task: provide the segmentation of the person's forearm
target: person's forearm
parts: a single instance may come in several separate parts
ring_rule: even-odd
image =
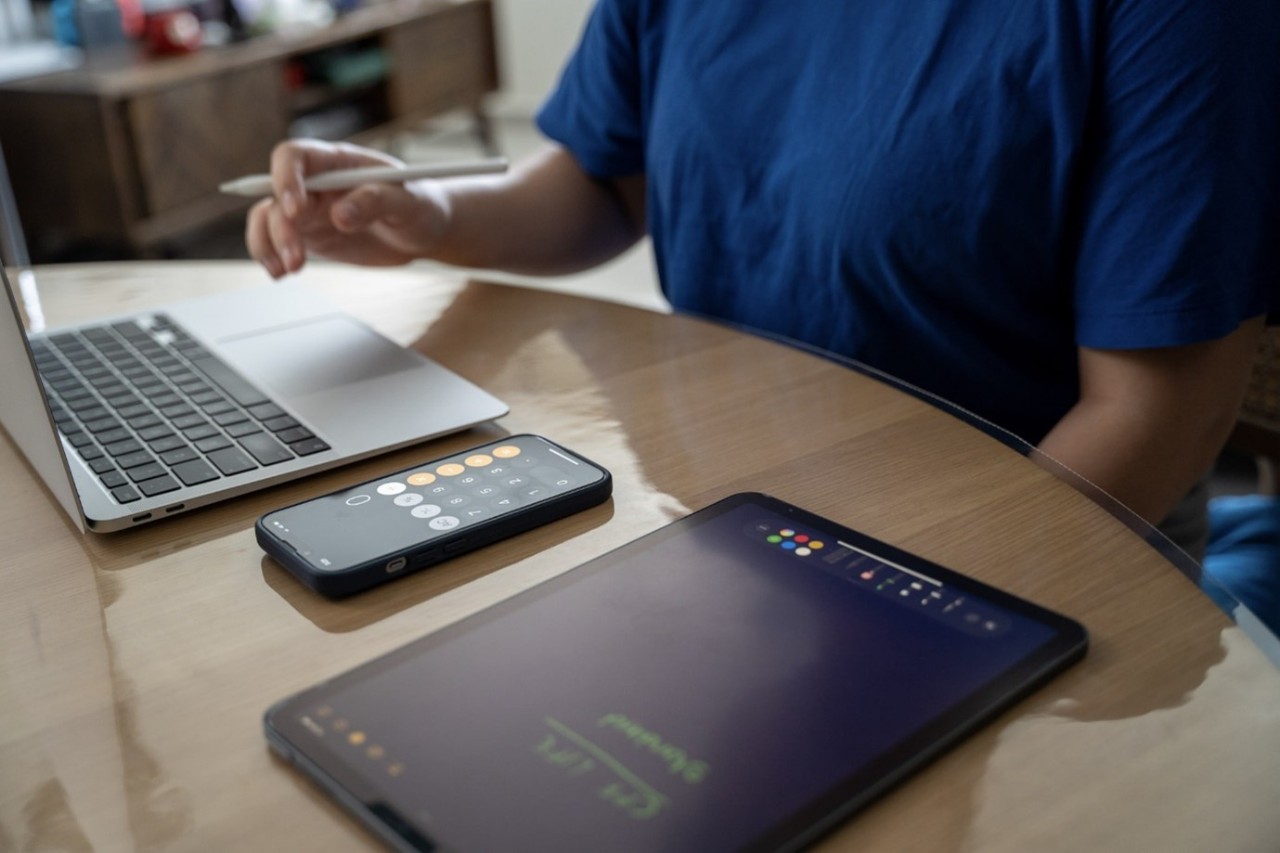
[[[632,246],[643,234],[643,177],[613,183],[595,180],[586,174],[566,151],[555,148],[531,158],[501,177],[457,179],[444,184],[448,216],[431,254],[432,259],[459,266],[504,270],[520,274],[551,275],[571,273],[602,263]]]
[[[1262,323],[1261,317],[1248,321],[1223,339],[1161,350],[1115,351],[1081,350],[1081,399],[1040,443],[1041,451],[1092,482],[1151,523],[1158,525],[1214,463],[1235,422]]]
[[[1198,425],[1195,430],[1180,428],[1161,418],[1148,416],[1125,405],[1094,401],[1083,401],[1071,410],[1039,445],[1040,451],[1091,482],[1152,524],[1159,524],[1209,469],[1230,428],[1230,421]]]

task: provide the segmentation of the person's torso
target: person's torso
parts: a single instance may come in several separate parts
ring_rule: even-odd
[[[1083,0],[843,2],[816,0],[756,0],[751,4],[656,0],[643,5],[640,31],[650,226],[667,295],[678,308],[724,318],[850,356],[930,389],[1036,442],[1074,399],[1077,384],[1072,312],[1073,192],[1081,157],[1093,73],[1091,3]]]

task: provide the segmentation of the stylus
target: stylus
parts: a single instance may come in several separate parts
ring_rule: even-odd
[[[403,167],[377,167],[337,170],[316,174],[304,180],[304,188],[309,191],[327,191],[353,188],[366,183],[398,183],[423,178],[435,178],[498,173],[507,170],[508,162],[504,157],[411,165]],[[254,197],[271,195],[273,191],[271,176],[266,173],[243,177],[221,184],[218,189],[225,194]]]

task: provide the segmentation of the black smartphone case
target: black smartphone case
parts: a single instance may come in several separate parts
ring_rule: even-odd
[[[383,583],[441,563],[449,559],[530,530],[603,503],[612,494],[612,476],[608,470],[589,459],[540,436],[526,436],[538,439],[567,453],[602,472],[604,476],[598,481],[488,519],[446,535],[407,548],[383,552],[355,565],[331,571],[318,569],[268,529],[266,522],[275,513],[340,494],[354,487],[348,487],[264,514],[255,524],[255,534],[259,547],[312,590],[331,598],[346,597]],[[475,452],[494,443],[488,443],[409,467],[366,482],[370,483]],[[526,435],[509,436],[503,441],[517,441]],[[389,568],[400,560],[405,560],[402,568]]]

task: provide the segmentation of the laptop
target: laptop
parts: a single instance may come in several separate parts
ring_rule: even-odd
[[[0,160],[0,225],[10,257],[0,259],[5,294],[0,314],[0,422],[82,533],[122,530],[498,418],[509,411],[503,402],[424,356],[393,343],[296,282],[267,285],[176,303],[152,311],[26,335],[18,303],[36,290],[28,268],[18,293],[4,267],[7,259],[18,270],[25,266],[25,247]]]

